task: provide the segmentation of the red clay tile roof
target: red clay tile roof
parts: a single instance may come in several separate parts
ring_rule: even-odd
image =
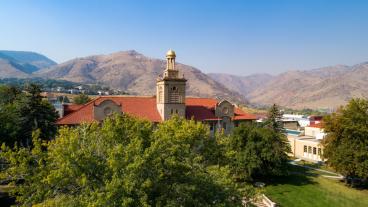
[[[93,113],[93,106],[98,105],[105,100],[111,100],[120,105],[121,105],[123,112],[133,116],[142,118],[147,119],[154,122],[160,122],[161,118],[156,108],[156,101],[155,97],[140,97],[118,96],[101,96],[85,104],[76,111],[58,120],[56,124],[63,125],[70,125],[79,124],[83,122],[94,122]]]
[[[76,111],[84,105],[70,104],[65,104],[67,105],[63,105],[64,109],[64,116],[65,116],[71,113]]]
[[[76,107],[78,109],[61,118],[57,122],[57,124],[62,125],[70,125],[79,124],[83,122],[90,122],[94,121],[93,116],[93,105],[98,105],[105,100],[111,100],[121,106],[123,112],[133,116],[142,118],[147,119],[153,122],[162,122],[161,118],[156,108],[156,97],[142,97],[120,96],[102,96],[95,99],[84,105],[80,106],[67,106],[70,108]],[[217,118],[214,111],[215,107],[218,102],[216,99],[204,98],[186,98],[186,118],[190,119],[192,117],[196,120],[200,121],[205,120],[218,120],[218,116]],[[255,120],[256,116],[251,114],[247,114],[238,108],[235,108],[235,116],[232,118],[235,120]]]
[[[201,120],[218,120],[218,117],[215,116],[215,107],[218,102],[216,99],[202,98],[186,98],[186,118],[189,119],[193,118],[193,119],[198,121]]]

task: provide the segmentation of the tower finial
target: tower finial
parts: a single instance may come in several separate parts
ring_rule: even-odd
[[[167,65],[166,70],[175,70],[175,60],[176,56],[175,52],[171,49],[166,53]]]
[[[166,53],[166,57],[169,58],[169,57],[174,58],[176,57],[176,55],[175,51],[171,50],[173,49],[168,49],[170,50]]]

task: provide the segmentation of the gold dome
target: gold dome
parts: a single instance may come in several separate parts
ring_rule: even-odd
[[[175,51],[174,51],[170,49],[166,54],[166,57],[176,57]]]

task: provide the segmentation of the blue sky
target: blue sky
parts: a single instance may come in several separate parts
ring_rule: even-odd
[[[9,0],[1,0],[0,5],[0,49],[33,51],[41,53],[60,63],[73,58],[133,49],[150,57],[164,58],[165,52],[171,48],[177,52],[177,61],[194,66],[205,72],[218,72],[245,75],[256,73],[266,73],[277,74],[286,70],[307,69],[339,64],[346,64],[350,65],[368,61],[368,1],[308,0],[221,0],[136,0],[116,1],[108,0],[102,1],[84,0],[35,0],[31,1]]]

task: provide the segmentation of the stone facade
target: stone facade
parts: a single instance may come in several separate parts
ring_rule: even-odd
[[[160,114],[162,120],[168,120],[172,115],[176,114],[182,117],[185,117],[185,108],[186,110],[185,101],[186,79],[179,77],[179,71],[175,67],[175,61],[176,55],[174,51],[170,50],[166,53],[167,62],[167,66],[164,72],[163,77],[159,77],[157,81],[156,88],[156,93],[157,109]]]
[[[230,101],[224,100],[220,102],[219,102],[216,107],[215,110],[215,116],[220,118],[221,120],[219,124],[221,124],[221,126],[220,126],[225,132],[226,133],[230,133],[233,128],[234,128],[234,124],[232,120],[232,118],[234,115],[234,105],[229,102]]]
[[[114,101],[110,100],[106,100],[100,103],[101,104],[95,105],[93,107],[93,115],[95,120],[100,121],[104,120],[106,117],[114,113],[122,114],[121,106],[120,104],[116,104]]]

